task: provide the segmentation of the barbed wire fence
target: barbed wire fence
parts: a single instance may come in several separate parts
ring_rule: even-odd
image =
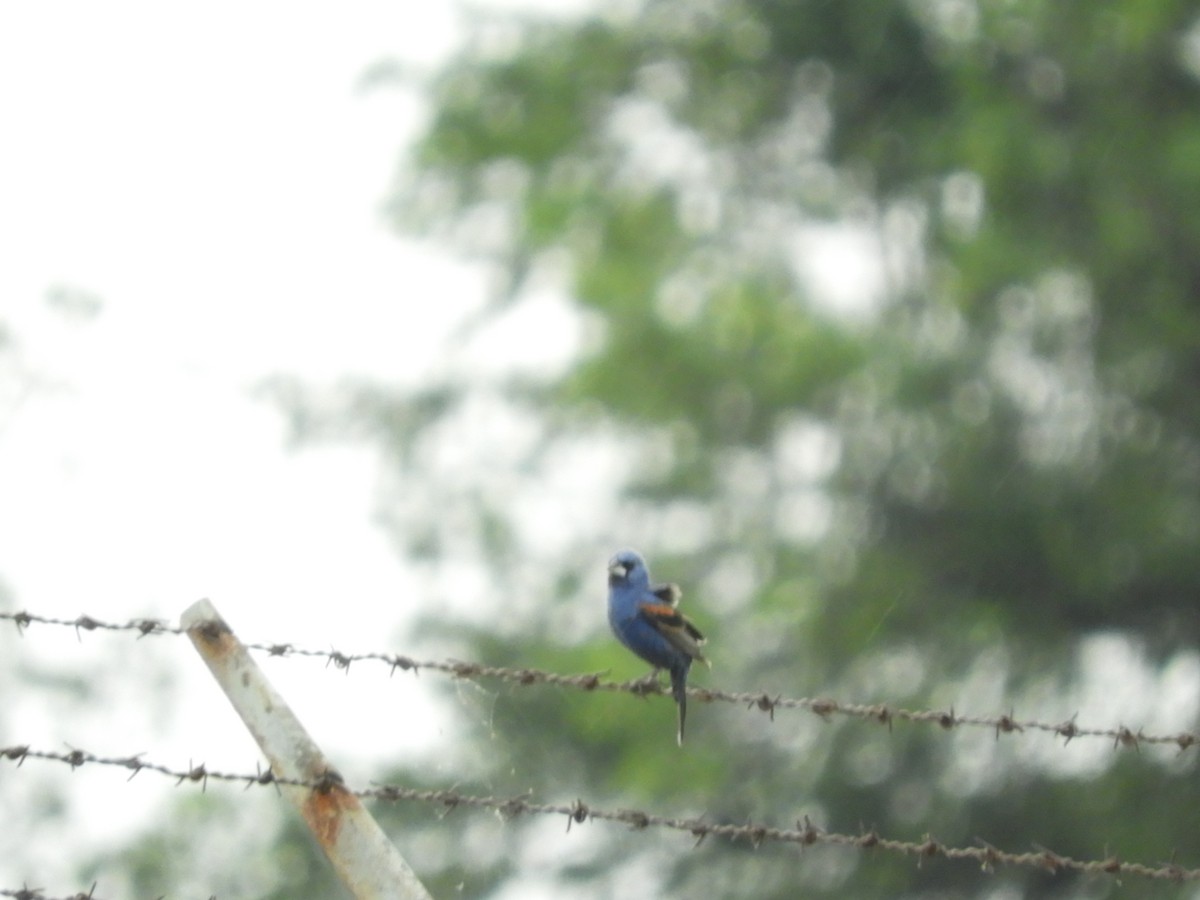
[[[789,829],[754,823],[733,824],[670,816],[639,809],[606,809],[579,799],[570,804],[541,803],[527,795],[508,797],[473,795],[453,789],[423,789],[386,784],[349,788],[332,768],[313,779],[286,778],[260,767],[254,774],[209,770],[203,763],[177,767],[136,754],[109,757],[78,748],[57,752],[20,744],[0,748],[0,759],[21,766],[30,759],[76,768],[86,766],[128,770],[130,779],[144,771],[205,789],[209,782],[237,783],[245,787],[280,786],[324,794],[336,789],[358,798],[393,803],[421,803],[448,812],[462,808],[491,810],[507,820],[530,815],[565,816],[568,828],[591,821],[615,822],[638,830],[654,828],[689,833],[698,845],[711,837],[752,844],[834,845],[863,850],[878,850],[920,860],[938,858],[975,861],[987,873],[1001,866],[1032,868],[1051,873],[1070,872],[1114,877],[1131,876],[1170,882],[1200,881],[1200,868],[1188,868],[1172,861],[1150,864],[1107,856],[1101,859],[1078,859],[1038,846],[1027,852],[1004,851],[979,838],[975,846],[950,846],[926,834],[920,842],[880,836],[874,829],[845,834],[817,828],[805,817]],[[889,727],[898,721],[946,729],[971,728],[991,730],[996,737],[1041,732],[1063,738],[1065,744],[1077,739],[1106,739],[1116,748],[1138,749],[1142,745],[1173,745],[1183,754],[1200,745],[1200,733],[1151,734],[1122,725],[1082,726],[1072,717],[1059,723],[1022,719],[1011,713],[994,716],[965,716],[951,710],[909,709],[883,704],[845,703],[826,698],[789,697],[763,692],[740,692],[691,687],[688,696],[703,702],[736,704],[774,718],[778,710],[801,710],[825,719],[842,716]],[[243,647],[272,657],[323,660],[325,665],[347,672],[356,664],[388,667],[389,673],[429,671],[468,681],[499,681],[520,687],[543,685],[644,696],[669,693],[656,680],[644,679],[620,682],[608,679],[605,673],[564,674],[536,669],[499,667],[458,660],[420,660],[401,654],[381,652],[348,653],[335,649],[306,648],[289,643],[257,642]],[[147,617],[116,623],[82,615],[72,619],[0,610],[0,621],[11,621],[22,635],[33,626],[74,629],[81,640],[84,632],[102,631],[131,634],[137,637],[187,635],[189,630]],[[102,900],[91,890],[64,898],[51,898],[40,888],[0,888],[0,896],[28,900]]]

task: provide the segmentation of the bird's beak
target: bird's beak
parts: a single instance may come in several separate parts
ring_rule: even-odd
[[[626,576],[628,571],[627,567],[623,563],[616,561],[612,561],[608,567],[608,571],[610,576],[622,578]]]

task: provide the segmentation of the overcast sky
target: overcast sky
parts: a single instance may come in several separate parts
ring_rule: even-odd
[[[481,296],[479,280],[453,262],[391,235],[380,212],[399,153],[420,123],[420,99],[397,88],[363,89],[362,74],[382,58],[430,66],[446,56],[460,33],[450,4],[359,1],[346,4],[230,3],[182,6],[120,1],[8,4],[0,14],[0,319],[15,347],[0,355],[0,576],[14,606],[41,615],[116,620],[153,615],[173,622],[193,600],[209,596],[243,637],[355,650],[385,650],[415,585],[370,515],[378,472],[372,453],[347,447],[289,452],[280,413],[252,391],[263,378],[282,373],[321,383],[349,375],[412,379],[432,364],[441,334]],[[16,684],[0,717],[0,746],[20,743],[60,752],[66,745],[118,756],[141,751],[171,766],[200,760],[240,772],[260,758],[185,640],[75,634],[41,627],[19,641],[6,628],[0,638],[0,686]],[[32,762],[0,772],[0,798],[33,803],[37,786],[71,780],[66,832],[0,837],[0,889],[35,885],[61,895],[89,887],[61,882],[75,853],[119,841],[170,796],[170,784]],[[331,681],[320,665],[286,664],[269,672],[334,757],[354,774],[438,738],[441,725],[422,692],[355,675],[355,703],[319,701]],[[74,675],[104,684],[102,708],[80,708],[56,680]],[[386,706],[397,718],[371,726],[363,711]],[[174,699],[167,708],[138,701],[165,688]],[[407,715],[421,716],[423,728],[401,728]]]

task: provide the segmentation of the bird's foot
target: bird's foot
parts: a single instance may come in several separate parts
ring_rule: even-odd
[[[631,682],[630,685],[633,693],[642,696],[661,693],[663,689],[659,677],[660,670],[656,669],[642,678]]]

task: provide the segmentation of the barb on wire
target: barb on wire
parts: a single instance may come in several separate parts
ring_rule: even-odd
[[[1150,734],[1121,725],[1106,727],[1086,727],[1076,724],[1074,716],[1057,723],[1017,718],[1011,713],[994,716],[959,715],[953,710],[909,709],[882,704],[845,703],[829,698],[792,698],[766,692],[738,692],[689,686],[687,695],[699,701],[735,703],[766,713],[773,720],[777,709],[802,709],[826,719],[835,716],[854,718],[891,727],[895,721],[936,725],[946,730],[958,727],[976,727],[994,731],[996,736],[1032,732],[1048,733],[1064,738],[1064,745],[1078,738],[1101,738],[1113,741],[1114,748],[1138,749],[1142,745],[1175,745],[1181,753],[1200,744],[1200,733],[1184,731],[1174,734]],[[334,649],[302,648],[289,643],[245,643],[245,647],[275,657],[305,657],[325,660],[326,664],[348,672],[353,663],[378,663],[389,667],[390,671],[433,671],[468,680],[497,680],[521,686],[548,685],[591,691],[621,692],[637,695],[669,695],[669,689],[643,678],[622,682],[607,680],[604,673],[563,674],[534,669],[499,667],[454,660],[417,660],[409,656],[386,652],[347,653]],[[137,633],[139,637],[151,634],[183,634],[183,629],[171,627],[156,619],[134,619],[124,624],[98,621],[89,616],[68,619],[39,616],[28,612],[0,613],[0,620],[12,620],[22,631],[31,624],[64,626],[82,630],[102,630]]]
[[[623,824],[633,829],[659,828],[689,833],[696,839],[696,847],[709,836],[758,845],[772,841],[804,847],[821,844],[880,850],[919,860],[940,857],[952,860],[972,860],[989,872],[1001,865],[1039,869],[1052,873],[1071,872],[1118,877],[1135,876],[1164,881],[1200,881],[1200,868],[1186,868],[1173,862],[1156,865],[1121,860],[1114,856],[1088,860],[1065,856],[1041,847],[1025,852],[1007,852],[979,839],[978,846],[949,846],[926,834],[920,841],[893,840],[868,829],[856,834],[828,831],[815,826],[806,817],[788,829],[752,823],[732,824],[707,821],[698,817],[671,817],[636,809],[592,807],[580,798],[569,804],[539,803],[525,796],[505,797],[470,795],[451,789],[420,789],[387,784],[349,791],[360,798],[394,802],[419,802],[451,812],[461,807],[492,810],[507,820],[524,815],[565,816],[568,828],[594,820]],[[209,781],[231,782],[246,785],[287,784],[323,793],[345,789],[336,771],[310,782],[279,778],[267,773],[243,774],[209,771],[203,764],[181,769],[142,760],[141,754],[108,758],[78,749],[63,752],[36,750],[24,745],[0,747],[0,759],[14,760],[19,766],[27,759],[54,761],[76,768],[89,764],[132,770],[133,775],[145,769],[175,780],[177,786],[186,781],[201,783],[203,789]],[[37,893],[27,893],[24,900],[44,900]]]

